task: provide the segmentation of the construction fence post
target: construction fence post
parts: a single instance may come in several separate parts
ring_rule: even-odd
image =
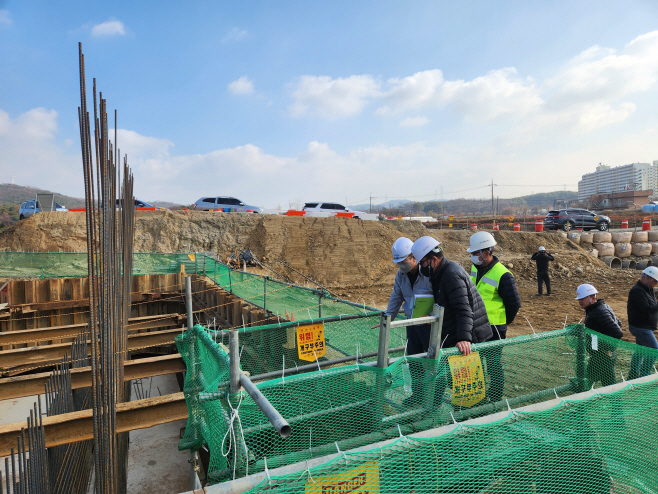
[[[185,286],[187,317],[187,329],[191,330],[193,326],[193,313],[192,300],[191,281],[191,277],[186,275],[185,282]]]
[[[577,337],[576,348],[576,358],[575,367],[576,379],[574,393],[585,392],[588,388],[586,376],[586,360],[587,356],[586,349],[586,340],[585,325],[580,324],[575,327],[575,336]]]
[[[382,368],[388,367],[388,355],[390,335],[390,329],[391,317],[382,312],[380,323],[380,326],[378,348],[377,367]]]
[[[266,312],[267,310],[266,299],[267,287],[267,276],[263,277],[264,282],[263,301],[263,308]]]
[[[229,292],[232,293],[232,277],[231,273],[232,271],[230,266],[228,266],[229,284]]]
[[[239,334],[237,330],[229,330],[229,352],[230,374],[230,393],[232,394],[238,392],[240,388],[240,370],[239,347]]]
[[[431,324],[429,343],[427,354],[427,358],[430,362],[424,364],[429,367],[419,376],[412,376],[412,379],[422,379],[422,375],[428,375],[428,371],[432,371],[429,374],[433,376],[438,376],[437,369],[441,365],[439,360],[441,355],[440,350],[443,320],[444,314],[444,308],[436,304],[434,304],[431,316],[438,316],[438,320],[434,320]],[[436,388],[438,383],[436,377],[426,384],[422,382],[416,387],[423,388],[423,405],[426,410],[430,411],[434,408]]]
[[[322,318],[322,296],[323,296],[322,292],[319,292],[318,297],[318,312],[319,318]]]

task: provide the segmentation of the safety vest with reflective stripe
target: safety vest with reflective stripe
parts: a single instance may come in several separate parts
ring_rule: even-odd
[[[490,324],[498,325],[502,325],[506,324],[506,313],[504,303],[498,292],[498,287],[502,276],[506,273],[512,273],[498,261],[477,283],[477,289],[481,296],[485,305]],[[472,264],[470,276],[473,282],[476,283],[477,277],[477,268]]]

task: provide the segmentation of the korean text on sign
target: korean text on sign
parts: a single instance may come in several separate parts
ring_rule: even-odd
[[[486,394],[482,364],[479,352],[472,352],[469,356],[458,355],[449,357],[448,359],[453,385],[453,392],[452,403],[455,405],[469,407],[478,403],[484,399]]]
[[[310,324],[297,327],[296,335],[297,339],[298,358],[303,360],[312,362],[326,354],[326,347],[324,333],[324,328],[322,323],[318,323],[316,324]]]
[[[305,485],[305,494],[377,494],[380,492],[379,479],[379,470],[377,462],[367,462],[360,466],[343,472],[332,475],[318,477],[308,480]]]

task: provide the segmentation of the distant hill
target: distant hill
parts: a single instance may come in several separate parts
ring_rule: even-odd
[[[421,215],[452,214],[456,215],[473,214],[491,214],[492,206],[491,199],[471,199],[462,198],[443,201],[407,202],[400,206],[385,208],[378,206],[377,211],[386,214],[395,215],[416,214]],[[525,211],[532,212],[537,210],[553,208],[556,200],[572,200],[577,199],[578,193],[574,191],[556,191],[545,193],[540,193],[512,198],[496,200],[495,205],[498,214],[517,214]],[[376,208],[373,204],[373,213]]]
[[[413,202],[409,200],[391,200],[383,203],[377,204],[372,204],[373,211],[382,209],[387,208],[396,208],[404,206],[406,204],[410,204]],[[367,204],[349,205],[348,207],[353,210],[364,211],[369,211],[370,205],[369,203]]]
[[[17,206],[28,200],[32,200],[36,198],[36,193],[54,193],[56,202],[69,208],[78,208],[86,206],[84,198],[76,198],[60,194],[55,192],[32,187],[5,183],[0,185],[0,205]]]

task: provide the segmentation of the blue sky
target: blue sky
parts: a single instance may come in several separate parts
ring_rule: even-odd
[[[111,110],[118,109],[119,145],[136,175],[136,195],[143,199],[189,203],[205,195],[234,195],[248,203],[286,208],[292,203],[322,199],[361,204],[375,195],[375,203],[394,198],[422,199],[490,196],[491,179],[500,198],[565,188],[574,190],[581,175],[593,171],[599,161],[613,166],[658,160],[658,4],[650,1],[612,2],[367,2],[117,2],[113,3],[0,1],[0,182],[33,185],[81,197],[83,193],[77,109],[79,102],[77,42],[82,41],[89,87],[94,76]]]

